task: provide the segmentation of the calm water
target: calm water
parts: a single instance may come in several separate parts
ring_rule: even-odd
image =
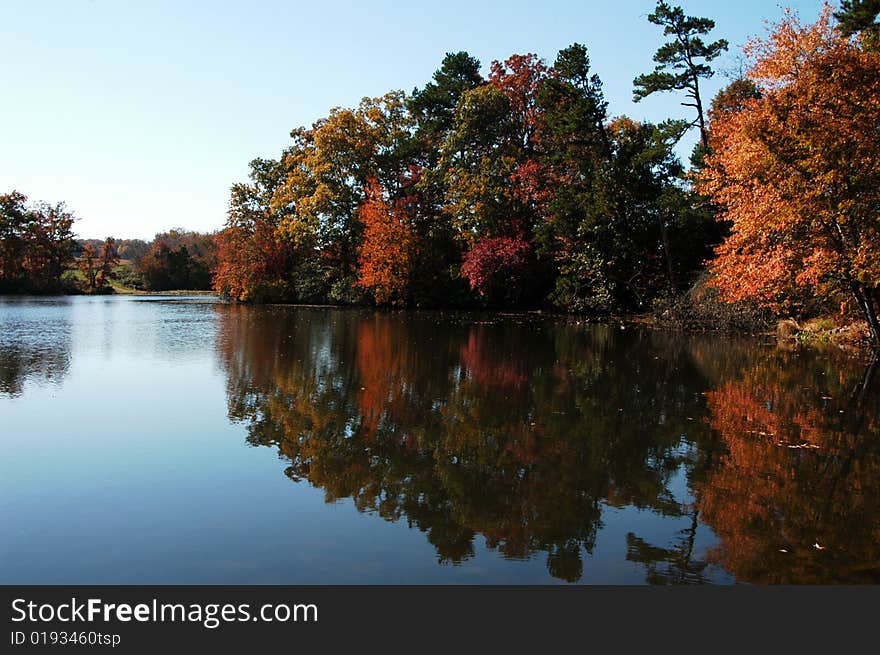
[[[241,307],[201,299],[79,298],[0,300],[0,583],[732,583],[880,583],[880,372],[839,356],[786,352],[764,341],[567,324],[540,317]]]

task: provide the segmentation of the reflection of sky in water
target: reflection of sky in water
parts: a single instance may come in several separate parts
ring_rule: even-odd
[[[372,401],[386,403],[377,430],[401,428],[398,436],[427,426],[427,437],[439,444],[473,421],[486,421],[474,438],[492,454],[507,433],[495,424],[518,417],[492,415],[499,408],[528,407],[527,417],[563,446],[570,426],[634,448],[644,460],[610,462],[592,552],[579,545],[583,583],[644,583],[647,569],[628,552],[631,543],[642,544],[661,572],[684,551],[710,582],[733,582],[734,576],[706,556],[720,541],[700,512],[693,477],[701,462],[712,468],[724,464],[723,447],[707,455],[706,379],[728,380],[765,350],[716,346],[718,342],[623,334],[601,328],[589,333],[528,323],[516,328],[478,324],[469,315],[434,315],[423,321],[359,312],[264,310],[228,306],[209,299],[80,298],[0,300],[0,523],[0,583],[560,583],[548,573],[548,552],[532,547],[522,556],[503,557],[476,529],[472,555],[455,564],[438,564],[438,550],[405,512],[393,523],[346,497],[327,503],[327,490],[303,475],[297,484],[284,474],[290,463],[276,448],[247,446],[271,433],[270,427],[228,419],[237,395],[263,419],[298,420],[315,410],[304,424],[316,432],[324,420],[346,443],[317,465],[356,465],[361,448],[376,461],[383,452],[363,436],[359,409],[372,385],[391,380]],[[451,508],[456,520],[492,523],[492,516],[462,517],[455,513],[485,510],[478,497],[465,508]],[[534,503],[528,529],[552,534]],[[467,448],[427,454],[438,458],[474,460]],[[394,356],[386,361],[379,334],[390,325]],[[595,371],[585,354],[592,347],[606,353]],[[307,386],[309,402],[297,406],[290,393]],[[579,482],[562,481],[563,493],[585,493]],[[785,457],[818,457],[821,453],[785,450]],[[375,481],[379,485],[415,484],[405,479]],[[873,454],[860,451],[861,464],[871,465]],[[378,368],[370,379],[363,376],[370,361]],[[566,465],[559,475],[570,476],[579,469]],[[595,416],[595,423],[575,421],[580,416]],[[772,401],[757,390],[759,405]],[[418,349],[413,334],[430,345]],[[526,494],[509,502],[534,502]],[[510,483],[488,476],[487,484]]]
[[[69,319],[70,304],[65,300],[43,300],[39,299],[10,301],[0,298],[0,395],[20,396],[27,384],[59,384],[66,373],[70,363],[71,326]]]
[[[77,303],[71,315],[77,353],[98,353],[109,359],[119,356],[133,358],[145,357],[172,362],[203,357],[213,344],[215,323],[212,304],[207,302],[145,297],[141,298],[93,299],[95,303]]]
[[[95,366],[97,361],[135,361],[145,359],[175,363],[205,357],[213,343],[215,322],[211,303],[201,300],[194,302],[156,298],[73,297],[61,298],[12,298],[0,298],[0,380],[9,379],[0,391],[12,395],[20,394],[25,384],[61,384],[72,362],[79,366]]]

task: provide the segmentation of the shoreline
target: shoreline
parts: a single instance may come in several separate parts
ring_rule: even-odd
[[[715,334],[719,336],[775,339],[779,347],[795,349],[802,348],[818,352],[832,349],[854,357],[875,358],[880,354],[880,349],[872,345],[867,336],[867,328],[858,321],[847,320],[842,321],[837,317],[819,317],[799,322],[790,318],[778,318],[772,323],[747,327],[663,319],[659,314],[649,313],[614,315],[592,317],[544,309],[509,309],[466,307],[388,307],[347,304],[284,303],[250,303],[233,301],[213,291],[201,290],[181,290],[153,291],[129,289],[121,290],[114,289],[112,293],[102,294],[74,293],[40,294],[0,294],[0,298],[90,296],[169,297],[193,297],[216,298],[229,304],[256,307],[370,311],[379,313],[424,312],[478,314],[502,318],[530,317],[548,318],[577,324],[634,327],[688,334]]]

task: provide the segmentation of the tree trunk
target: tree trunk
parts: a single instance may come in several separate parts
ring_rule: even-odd
[[[874,301],[872,290],[867,288],[862,284],[852,281],[851,286],[852,292],[857,301],[865,319],[868,325],[871,340],[874,348],[880,350],[880,319],[878,319],[877,310]]]
[[[697,109],[699,121],[699,126],[702,144],[707,153],[709,149],[709,143],[708,132],[706,124],[701,101],[698,95],[697,100]]]
[[[708,132],[705,119],[699,85],[699,76],[694,72],[692,72],[693,80],[694,99],[698,116],[698,122],[702,144],[707,154],[709,150],[709,145]]]

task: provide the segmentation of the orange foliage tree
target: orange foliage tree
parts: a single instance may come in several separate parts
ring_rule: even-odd
[[[269,208],[270,189],[263,179],[261,166],[272,169],[272,162],[267,165],[259,160],[252,163],[252,174],[253,184],[233,184],[227,226],[215,237],[217,249],[217,261],[212,284],[216,291],[235,300],[272,300],[280,296],[285,284],[284,276],[291,254],[288,242],[278,238],[278,218]]]
[[[108,237],[102,244],[98,259],[99,267],[96,278],[97,287],[101,288],[107,286],[111,278],[115,277],[115,269],[119,264],[120,259],[115,239]]]
[[[719,249],[713,266],[715,282],[727,300],[756,299],[778,310],[796,311],[799,291],[807,290],[820,295],[846,293],[855,300],[869,327],[873,341],[880,345],[880,323],[877,318],[880,290],[880,139],[875,138],[880,120],[880,56],[841,34],[834,23],[831,8],[827,4],[816,24],[802,25],[795,14],[789,11],[766,39],[751,41],[745,51],[755,61],[748,78],[755,83],[761,96],[744,100],[740,109],[714,115],[711,126],[711,150],[700,179],[702,191],[712,198],[732,226],[732,235]]]
[[[358,285],[372,292],[377,303],[402,304],[405,300],[416,253],[417,240],[410,224],[404,199],[399,199],[390,204],[384,200],[382,187],[375,178],[371,178],[366,185],[366,199],[359,209],[359,217],[364,227],[363,244],[360,252]]]
[[[280,284],[279,280],[287,257],[287,245],[275,238],[275,230],[273,226],[259,221],[250,230],[239,227],[228,227],[220,232],[216,238],[218,249],[218,262],[214,274],[214,290],[240,301],[266,297],[266,287]]]

